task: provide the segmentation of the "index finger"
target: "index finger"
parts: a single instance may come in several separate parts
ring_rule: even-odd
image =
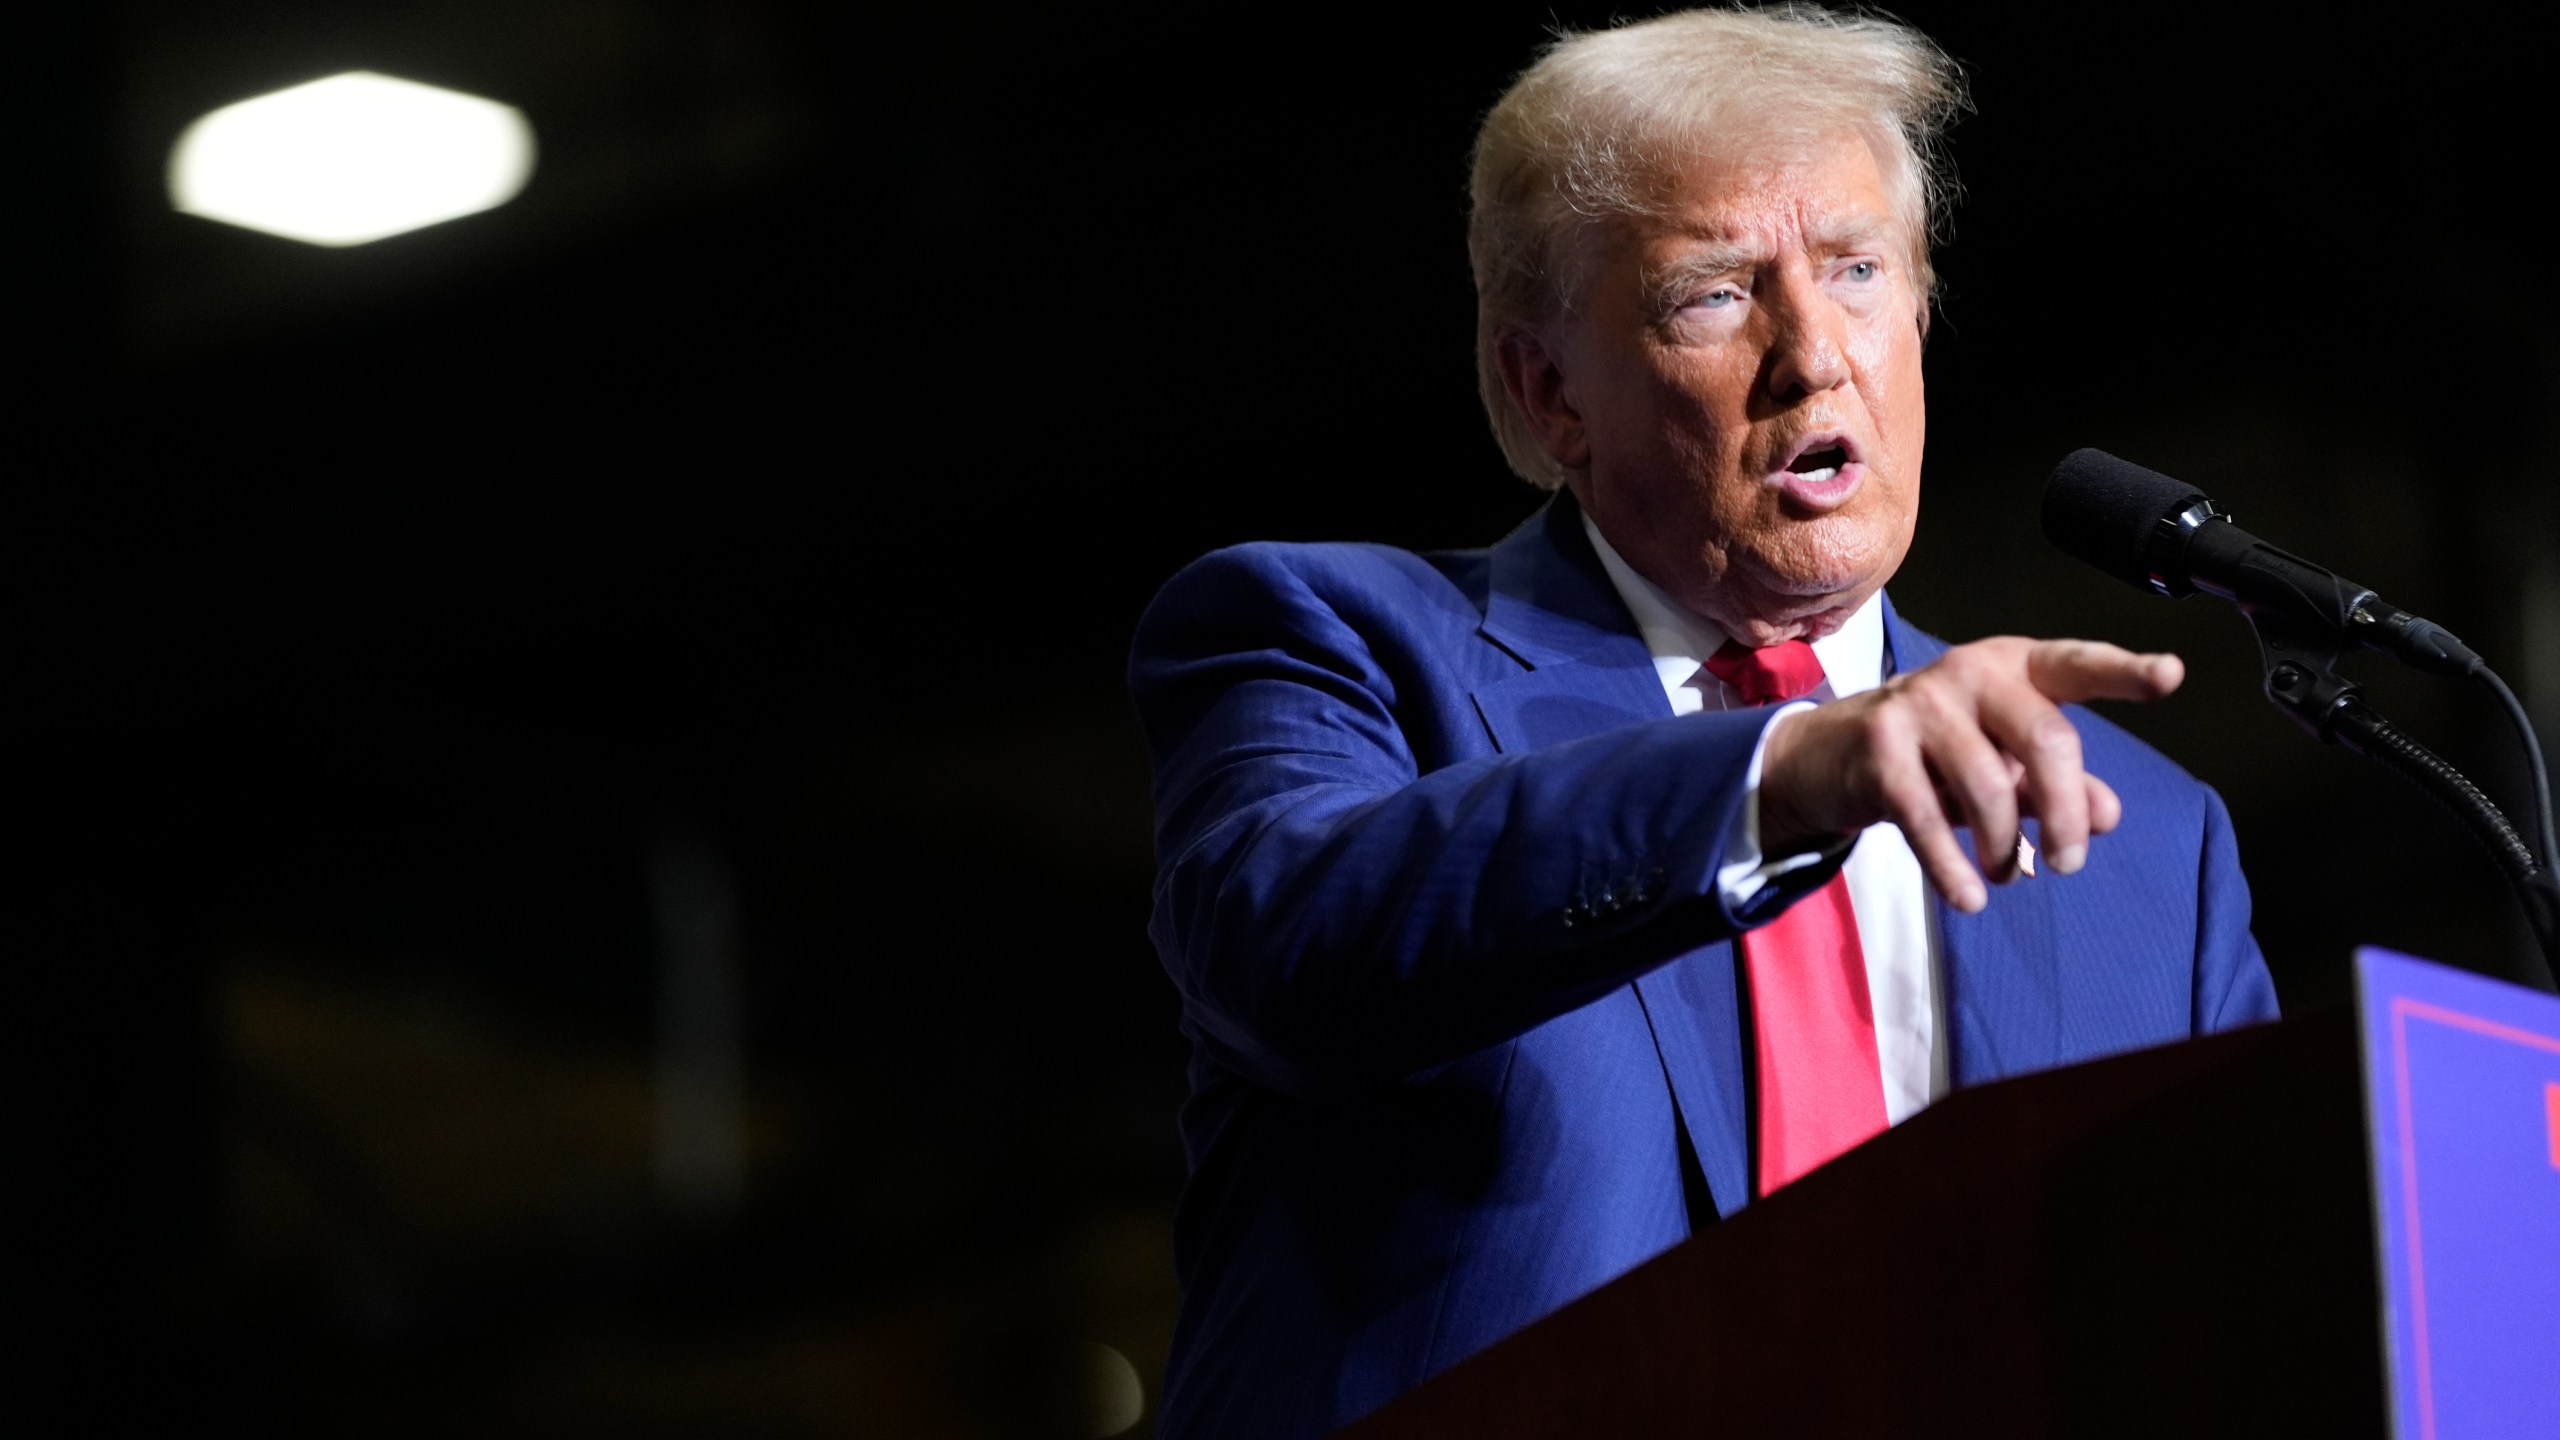
[[[2027,656],[2027,678],[2038,691],[2056,702],[2075,702],[2096,699],[2147,701],[2166,697],[2177,689],[2184,677],[2183,661],[2176,655],[2163,653],[2139,654],[2108,643],[2082,640],[2047,640],[2032,643]]]

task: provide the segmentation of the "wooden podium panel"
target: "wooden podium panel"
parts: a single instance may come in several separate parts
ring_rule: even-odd
[[[1352,1440],[1422,1437],[1863,1436],[2318,1436],[2384,1434],[2384,1386],[2373,1216],[2354,1016],[2345,1009],[1958,1092],[1887,1134],[1458,1366],[1341,1433]]]

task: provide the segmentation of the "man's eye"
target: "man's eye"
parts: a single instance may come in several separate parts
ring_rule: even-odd
[[[1847,278],[1856,283],[1866,283],[1876,278],[1880,272],[1880,264],[1874,260],[1855,262],[1847,267],[1844,273]]]
[[[1684,308],[1717,309],[1725,308],[1740,297],[1731,287],[1721,287],[1689,300]]]

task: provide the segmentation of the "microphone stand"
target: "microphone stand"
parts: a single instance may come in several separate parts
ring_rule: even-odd
[[[2366,701],[2360,687],[2335,672],[2348,644],[2337,630],[2312,625],[2270,608],[2243,609],[2256,633],[2265,670],[2264,691],[2270,701],[2318,740],[2339,745],[2392,769],[2449,808],[2497,863],[2523,909],[2541,953],[2542,973],[2533,978],[2542,991],[2560,993],[2560,879],[2554,876],[2548,839],[2539,858],[2498,807],[2457,769],[2387,720]],[[2519,728],[2539,785],[2541,769],[2538,745],[2520,707],[2510,705],[2510,718]],[[2507,699],[2503,685],[2484,669],[2478,672]],[[2549,836],[2551,817],[2539,814],[2541,835]]]

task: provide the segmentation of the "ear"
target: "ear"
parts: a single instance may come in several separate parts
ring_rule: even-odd
[[[1544,451],[1568,472],[1588,467],[1590,448],[1582,417],[1570,400],[1565,373],[1554,352],[1542,338],[1523,329],[1506,330],[1497,342],[1497,361],[1507,394]]]

